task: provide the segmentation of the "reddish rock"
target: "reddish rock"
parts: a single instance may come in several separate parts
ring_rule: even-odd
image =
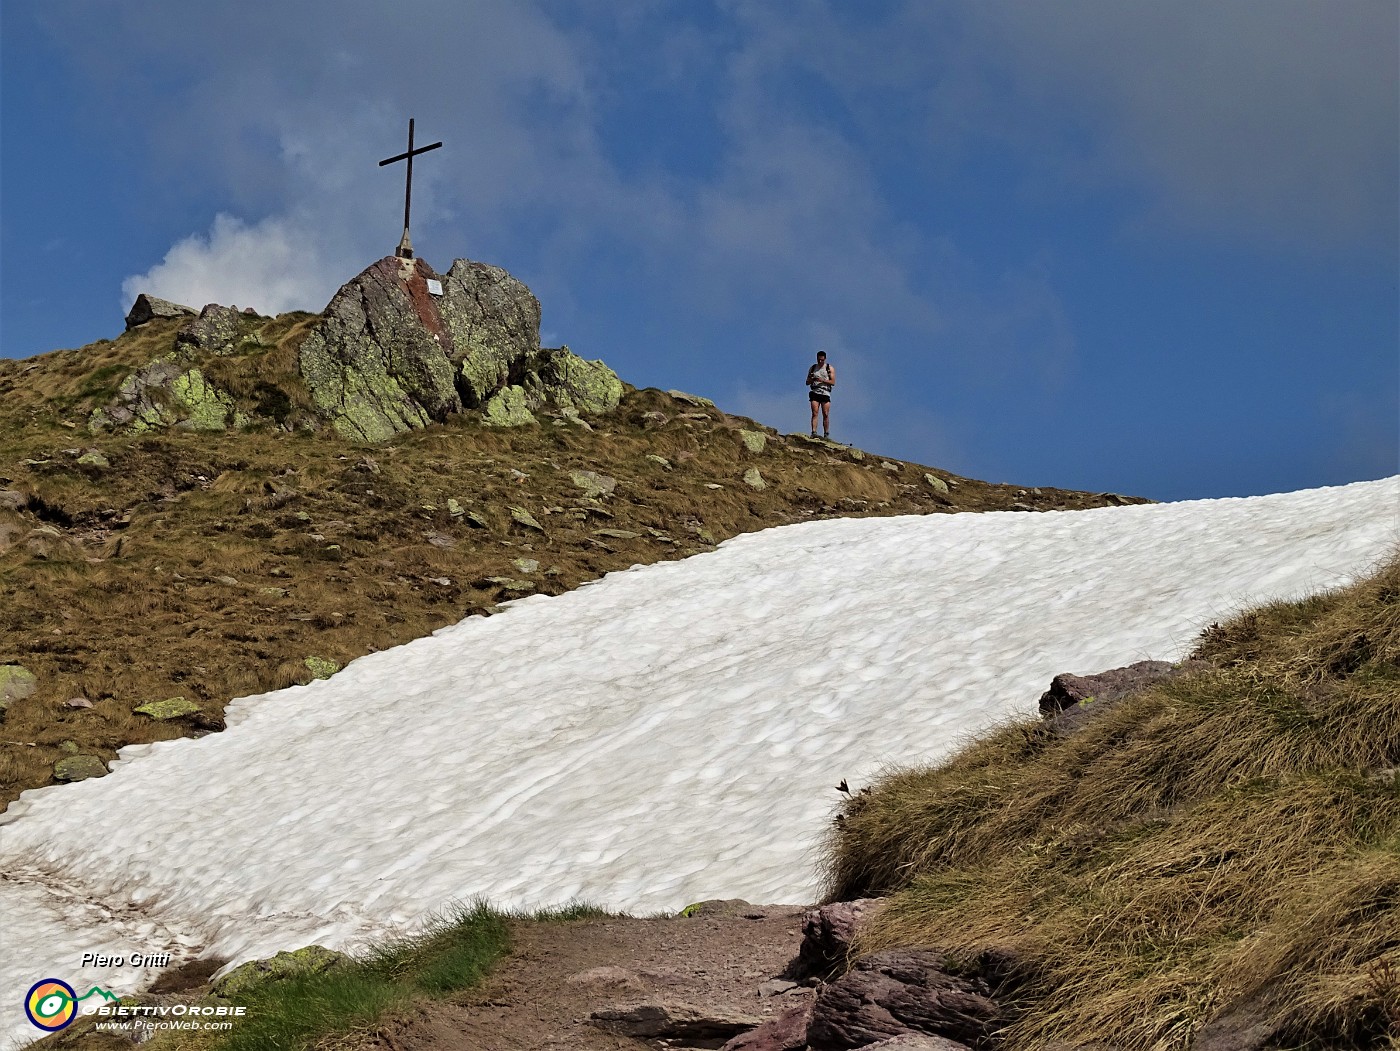
[[[720,1051],[802,1051],[807,1045],[807,1031],[813,1003],[809,1000],[804,1003],[725,1043]]]
[[[945,955],[933,950],[896,950],[879,953],[859,961],[848,973],[818,989],[807,1034],[811,1051],[851,1051],[890,1037],[911,1033],[945,1037],[973,1046],[986,1039],[996,1028],[1000,1012],[985,981],[979,978],[964,978],[947,973]]]
[[[812,978],[827,979],[845,968],[849,950],[859,922],[883,902],[880,898],[864,898],[850,901],[831,903],[806,912],[803,921],[803,936],[798,955],[788,967],[785,977],[800,981]]]
[[[1069,734],[1080,728],[1088,718],[1111,707],[1126,697],[1137,693],[1158,682],[1170,679],[1204,666],[1204,662],[1193,661],[1178,665],[1160,661],[1142,661],[1130,665],[1087,676],[1064,673],[1055,676],[1049,688],[1039,699],[1039,710],[1058,734]]]

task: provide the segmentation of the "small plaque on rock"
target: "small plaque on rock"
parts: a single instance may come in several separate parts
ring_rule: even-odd
[[[426,284],[429,293],[435,296],[443,296],[443,287],[440,281],[433,279],[427,279]]]

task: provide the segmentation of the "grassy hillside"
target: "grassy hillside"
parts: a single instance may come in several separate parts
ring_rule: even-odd
[[[991,484],[767,429],[697,400],[678,400],[658,390],[628,390],[618,410],[584,424],[559,417],[529,428],[491,428],[471,411],[382,445],[356,445],[305,426],[312,414],[292,363],[314,315],[241,319],[240,352],[201,360],[203,374],[263,424],[240,431],[150,430],[143,434],[88,433],[87,421],[134,371],[170,349],[180,321],[153,321],[110,341],[21,361],[0,360],[0,665],[21,664],[37,677],[38,692],[10,704],[0,728],[0,805],[55,778],[55,763],[79,754],[110,760],[122,745],[217,730],[227,700],[287,686],[529,593],[558,594],[610,571],[695,554],[741,532],[825,516],[1077,508],[1138,501],[1117,496]],[[200,710],[162,721],[134,709],[179,696]],[[744,481],[757,468],[762,490]]]
[[[830,896],[893,895],[863,937],[861,951],[927,944],[947,948],[972,968],[995,958],[1017,1019],[1006,1037],[1006,1048],[1082,1047],[1183,1048],[1210,1037],[1214,1047],[1365,1048],[1400,1046],[1400,600],[1399,557],[1369,579],[1336,593],[1262,608],[1204,632],[1195,655],[1210,665],[1120,702],[1066,735],[1045,723],[1016,723],[976,741],[942,766],[890,774],[846,806],[829,843]]]

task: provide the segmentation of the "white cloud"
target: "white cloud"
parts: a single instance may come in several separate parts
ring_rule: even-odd
[[[209,303],[253,307],[266,315],[292,310],[320,311],[344,278],[332,276],[318,251],[316,233],[288,217],[273,217],[251,226],[221,212],[206,236],[192,235],[173,245],[161,262],[143,274],[130,276],[123,281],[124,309],[142,292],[197,308]]]

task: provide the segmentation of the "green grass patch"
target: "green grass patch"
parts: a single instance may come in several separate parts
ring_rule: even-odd
[[[332,1036],[373,1025],[387,1013],[419,999],[440,997],[478,985],[512,949],[512,922],[564,923],[607,916],[604,910],[581,902],[529,912],[504,913],[481,901],[459,905],[434,920],[416,935],[376,945],[364,954],[332,969],[268,982],[265,986],[234,999],[249,1010],[232,1031],[206,1045],[213,1051],[303,1051]]]

